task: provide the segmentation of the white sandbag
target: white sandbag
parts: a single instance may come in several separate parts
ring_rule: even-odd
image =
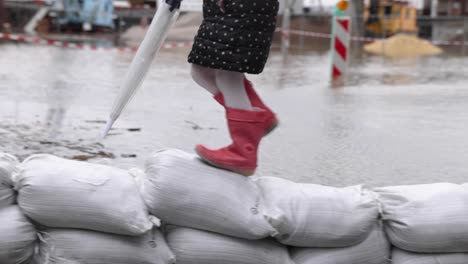
[[[13,264],[24,263],[32,257],[36,244],[36,229],[27,219],[16,205],[14,205],[0,209],[0,264]]]
[[[79,228],[126,235],[141,235],[151,229],[153,225],[143,200],[139,193],[133,177],[126,171],[112,167],[63,159],[49,155],[34,155],[23,162],[15,184],[19,192],[18,197],[18,204],[27,216],[43,226],[57,228]]]
[[[48,229],[40,233],[41,239],[39,249],[39,253],[35,258],[35,263],[66,264],[129,264],[133,263],[138,264],[171,264],[175,263],[175,258],[172,252],[167,245],[161,233],[155,227],[154,229],[141,236],[128,236],[111,234],[85,230],[73,229]]]
[[[371,231],[378,217],[378,204],[373,193],[364,189],[360,186],[341,188],[328,187],[314,184],[301,184],[278,178],[270,177],[261,177],[257,181],[263,193],[266,205],[265,215],[271,224],[279,233],[276,237],[280,242],[288,245],[302,247],[345,247],[354,245],[363,241]]]
[[[385,223],[385,230],[389,238],[391,243],[395,246],[408,251],[434,253],[445,253],[468,252],[468,186],[446,183],[419,185],[376,188],[381,203],[383,212],[382,216]]]
[[[392,249],[392,263],[395,264],[468,264],[468,253],[442,253],[438,254],[422,253],[416,253],[404,251],[397,248]]]
[[[175,255],[177,260],[177,264],[293,264],[289,256],[287,248],[272,239],[254,240],[247,240],[189,228],[171,226],[167,228],[166,237],[169,245]]]
[[[292,260],[297,264],[385,264],[390,263],[390,244],[386,238],[381,225],[377,224],[367,238],[362,242],[354,246],[341,248],[293,248],[291,251]]]
[[[146,162],[146,172],[140,181],[141,192],[152,214],[156,215],[164,222],[176,225],[195,228],[248,239],[258,239],[270,236],[274,231],[262,214],[262,208],[261,196],[257,187],[251,179],[227,171],[214,168],[203,163],[195,156],[179,150],[163,150],[153,154]]]
[[[5,153],[0,153],[0,209],[8,206],[14,204],[15,200],[15,192],[13,186],[12,175],[17,171],[17,167],[19,163],[17,159],[13,156]]]

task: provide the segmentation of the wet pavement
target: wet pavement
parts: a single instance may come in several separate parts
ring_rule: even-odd
[[[328,54],[311,52],[291,54],[286,58],[274,50],[264,74],[250,77],[258,87],[259,92],[278,114],[281,122],[280,127],[263,141],[260,151],[260,165],[257,175],[279,176],[298,181],[340,186],[365,183],[372,186],[449,181],[454,182],[468,182],[468,58],[444,55],[439,57],[401,60],[391,60],[369,56],[354,57],[347,88],[330,88],[328,84]],[[222,109],[210,96],[190,79],[186,57],[188,49],[165,50],[155,62],[143,86],[116,124],[109,137],[101,141],[98,137],[119,86],[132,58],[133,53],[99,52],[74,50],[51,47],[2,43],[0,47],[0,150],[14,154],[22,158],[34,153],[51,153],[59,156],[114,165],[125,168],[143,165],[145,157],[155,150],[163,148],[177,148],[191,152],[195,144],[202,143],[215,147],[229,143]]]

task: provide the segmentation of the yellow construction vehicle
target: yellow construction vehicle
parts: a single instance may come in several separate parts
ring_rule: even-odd
[[[417,10],[406,1],[390,0],[370,0],[370,3],[366,6],[364,15],[366,35],[371,36],[385,36],[385,37],[393,35],[397,33],[404,33],[417,34],[418,30],[417,21]]]

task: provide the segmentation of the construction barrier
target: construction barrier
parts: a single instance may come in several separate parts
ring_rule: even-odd
[[[57,47],[68,48],[92,51],[128,52],[136,52],[139,47],[103,47],[95,45],[80,44],[69,42],[50,40],[38,37],[29,37],[22,35],[16,34],[0,33],[0,39],[32,44],[53,46]],[[332,35],[328,33],[313,32],[297,30],[289,30],[289,34],[285,34],[281,28],[277,28],[277,32],[281,32],[282,36],[294,35],[324,39],[331,39]],[[166,49],[187,48],[192,46],[193,42],[189,41],[187,42],[165,43],[162,47],[162,49]],[[468,46],[468,42],[458,41],[431,41],[425,40],[435,45],[444,46]],[[351,37],[352,41],[369,43],[383,39],[380,38],[357,37]]]
[[[444,183],[386,187],[371,189],[360,186],[338,188],[312,184],[303,184],[272,177],[250,178],[206,165],[194,155],[178,150],[163,150],[154,153],[146,162],[145,171],[137,169],[126,171],[107,166],[67,160],[48,155],[34,155],[20,163],[10,155],[0,154],[0,183],[13,183],[9,188],[17,191],[16,203],[8,196],[0,196],[0,211],[0,260],[1,264],[26,263],[31,260],[36,264],[52,263],[181,264],[203,263],[208,264],[386,264],[392,262],[398,264],[468,264],[468,185]],[[159,229],[160,223],[156,217],[160,217],[164,224]]]
[[[333,19],[332,47],[331,54],[332,52],[332,79],[336,79],[344,76],[347,70],[349,54],[351,37],[351,30],[350,32],[351,25],[351,21],[350,17],[346,16],[341,17],[337,16],[334,16]]]
[[[304,36],[309,37],[325,39],[330,39],[332,38],[332,34],[328,33],[314,32],[298,30],[291,30],[288,32],[292,35]],[[458,41],[453,41],[433,40],[424,40],[432,44],[440,46],[468,46],[468,42]],[[386,38],[377,38],[365,37],[353,36],[352,35],[351,40],[357,42],[372,42],[385,39]]]
[[[0,39],[15,41],[25,43],[53,46],[57,47],[77,49],[83,50],[98,51],[128,52],[136,52],[138,49],[138,47],[103,47],[94,45],[71,43],[73,42],[67,42],[51,40],[46,39],[37,37],[29,37],[21,35],[15,34],[0,33]],[[193,42],[179,42],[175,43],[166,43],[160,48],[167,49],[171,49],[189,47],[193,46]]]

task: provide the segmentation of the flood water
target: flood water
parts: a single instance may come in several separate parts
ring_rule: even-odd
[[[258,175],[278,176],[297,181],[339,186],[362,184],[374,186],[438,182],[468,182],[468,58],[446,55],[429,58],[393,60],[370,56],[361,56],[353,61],[346,87],[332,88],[328,85],[329,67],[329,53],[294,52],[286,58],[274,50],[263,75],[251,77],[264,99],[278,114],[282,125],[261,142]],[[128,53],[84,51],[42,46],[2,43],[0,47],[0,151],[8,152],[24,158],[33,153],[49,153],[64,157],[115,165],[123,168],[142,167],[145,159],[152,151],[163,148],[176,148],[191,152],[195,144],[202,143],[215,147],[229,143],[223,109],[201,88],[191,80],[186,59],[189,49],[164,50],[155,62],[142,87],[116,124],[109,137],[102,141],[98,138],[124,75],[134,54]]]

